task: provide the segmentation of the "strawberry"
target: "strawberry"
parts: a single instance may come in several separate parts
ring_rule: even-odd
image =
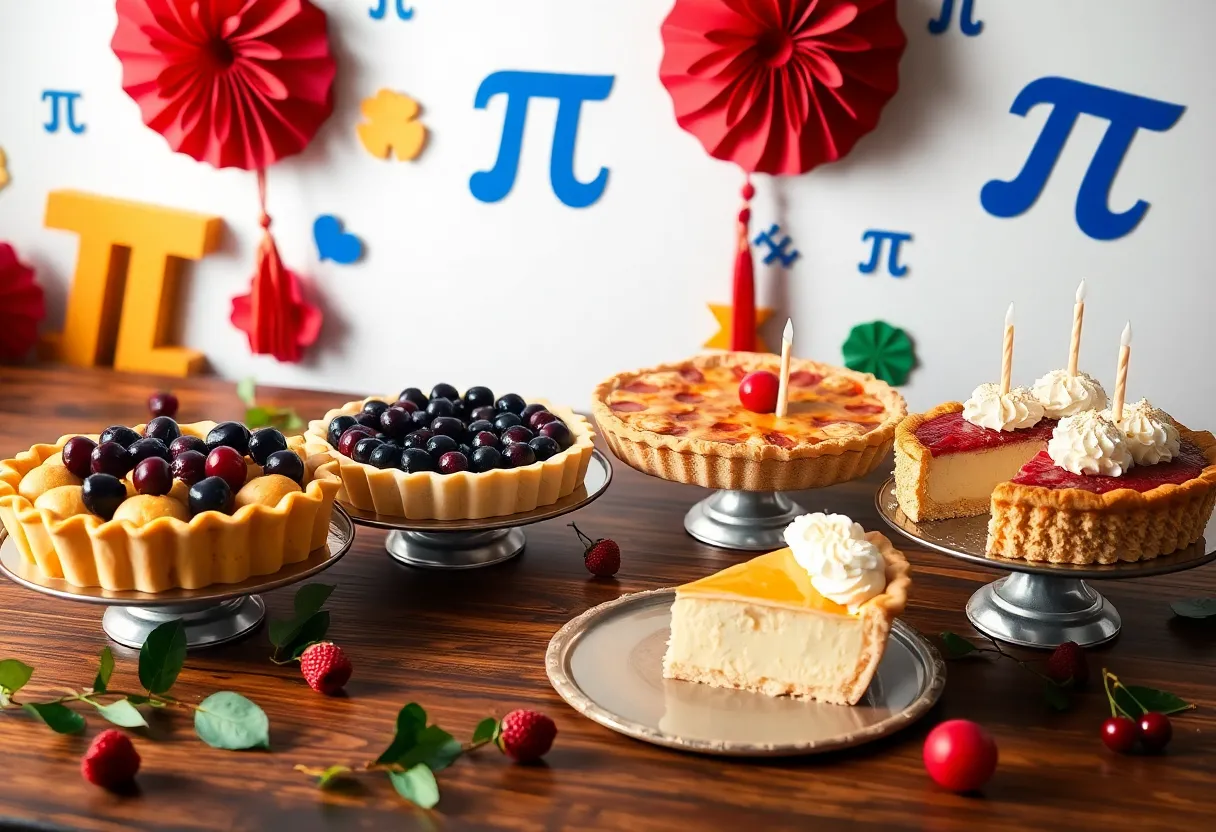
[[[620,549],[617,543],[610,539],[599,539],[593,540],[579,530],[575,524],[570,525],[576,532],[580,540],[584,545],[584,557],[585,565],[589,572],[598,577],[612,577],[618,572],[621,564],[620,559]]]
[[[132,783],[140,767],[141,759],[132,742],[124,733],[115,729],[107,729],[96,736],[81,760],[81,769],[83,777],[90,783],[111,790],[115,790]]]
[[[344,686],[350,678],[353,670],[351,662],[345,655],[341,648],[331,642],[319,642],[311,645],[305,649],[300,658],[302,674],[310,687],[319,692],[329,695],[334,694]]]
[[[1048,658],[1046,664],[1046,675],[1058,684],[1064,684],[1070,681],[1077,687],[1083,686],[1088,678],[1088,667],[1085,654],[1076,642],[1066,642],[1059,645]]]
[[[517,709],[506,714],[501,721],[497,733],[496,743],[502,752],[517,762],[529,762],[538,760],[550,750],[557,732],[556,725],[550,717],[536,711]]]

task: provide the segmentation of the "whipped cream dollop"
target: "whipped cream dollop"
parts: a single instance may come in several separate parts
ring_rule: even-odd
[[[1133,466],[1133,459],[1127,443],[1120,429],[1108,418],[1093,409],[1062,419],[1055,428],[1046,450],[1057,466],[1078,475],[1101,475],[1119,477]]]
[[[964,403],[963,417],[972,424],[993,430],[1010,431],[1032,427],[1044,417],[1044,408],[1031,391],[1025,388],[1014,388],[1002,396],[998,384],[986,383],[975,388],[970,399]]]
[[[860,605],[884,591],[887,585],[885,561],[878,547],[866,540],[862,527],[846,516],[837,514],[813,513],[797,517],[784,531],[784,537],[796,560],[809,574],[812,586],[823,596],[856,612]]]
[[[1121,420],[1117,426],[1136,465],[1152,465],[1172,460],[1180,453],[1180,437],[1179,432],[1171,417],[1163,411],[1155,407],[1145,398],[1135,403],[1124,407]],[[1113,422],[1112,413],[1108,410],[1101,414]]]
[[[1106,408],[1107,395],[1099,382],[1090,375],[1083,373],[1071,376],[1067,370],[1054,370],[1039,378],[1035,383],[1032,392],[1043,407],[1046,417],[1057,419],[1073,415],[1085,410]]]

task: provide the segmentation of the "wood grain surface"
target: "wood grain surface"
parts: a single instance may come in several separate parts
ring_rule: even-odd
[[[391,562],[383,550],[384,533],[360,528],[354,550],[323,579],[335,584],[331,635],[352,657],[356,671],[345,696],[326,698],[307,689],[296,668],[271,665],[265,629],[236,644],[190,654],[175,692],[194,701],[221,688],[235,690],[257,701],[271,718],[271,752],[224,752],[201,744],[184,714],[158,714],[149,730],[133,732],[143,760],[137,794],[117,797],[84,782],[78,758],[104,723],[92,716],[85,736],[59,737],[21,714],[0,713],[0,825],[54,829],[311,830],[315,829],[690,830],[838,829],[1206,829],[1216,802],[1216,627],[1172,617],[1169,600],[1216,594],[1216,565],[1156,578],[1099,584],[1123,616],[1124,632],[1114,644],[1090,653],[1094,675],[1105,664],[1128,681],[1165,688],[1201,706],[1175,719],[1175,741],[1162,756],[1115,756],[1102,746],[1097,731],[1108,710],[1099,685],[1094,685],[1063,715],[1045,707],[1038,680],[1009,661],[952,661],[944,697],[926,719],[901,734],[856,750],[819,757],[761,762],[691,756],[626,739],[581,717],[558,698],[544,675],[544,654],[551,635],[584,609],[629,592],[678,584],[737,562],[745,556],[698,544],[682,530],[683,513],[705,492],[648,478],[618,463],[609,493],[573,517],[588,534],[616,538],[624,555],[617,580],[591,579],[566,517],[529,527],[526,553],[505,565],[456,574],[415,570]],[[409,807],[378,777],[348,790],[321,793],[291,767],[368,761],[388,743],[396,711],[409,700],[421,703],[439,725],[465,738],[480,718],[520,707],[539,708],[555,718],[560,734],[544,765],[515,766],[490,747],[460,760],[438,776],[443,800],[432,813]],[[146,396],[165,383],[152,378],[59,368],[0,368],[0,457],[68,433],[144,421]],[[100,608],[45,597],[0,579],[0,654],[37,667],[30,691],[88,683],[104,639]],[[921,767],[921,744],[931,726],[949,717],[979,720],[996,736],[1001,767],[981,796],[955,796],[936,789]],[[916,578],[905,620],[928,635],[947,629],[972,634],[962,610],[969,594],[998,574],[908,546]],[[204,378],[174,383],[184,420],[241,418],[242,409],[232,384]],[[871,529],[884,529],[872,505],[877,473],[866,480],[797,496],[805,507],[846,512]],[[307,420],[350,398],[344,395],[264,390],[266,401],[295,406]],[[135,688],[135,651],[114,646],[119,668],[112,686]],[[271,614],[286,615],[292,597],[289,589],[265,595]]]

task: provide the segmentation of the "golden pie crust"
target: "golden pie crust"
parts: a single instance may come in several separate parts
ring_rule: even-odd
[[[737,387],[742,374],[760,369],[779,371],[779,358],[773,354],[733,352],[702,355],[689,360],[615,375],[596,387],[592,414],[614,454],[635,469],[663,479],[717,489],[779,491],[821,487],[862,477],[878,466],[891,448],[895,427],[907,412],[904,400],[893,388],[871,375],[803,359],[791,360],[791,376],[808,380],[790,385],[790,409],[786,418],[749,412],[738,402]],[[625,400],[643,406],[644,410],[624,412],[617,410]],[[724,433],[715,429],[724,422],[736,429]]]
[[[326,439],[328,425],[337,415],[357,415],[367,401],[376,400],[391,402],[397,400],[394,395],[351,402],[326,413],[322,419],[310,421],[306,437],[311,444],[322,445],[337,465],[342,487],[336,499],[362,511],[407,519],[448,520],[477,519],[521,513],[552,504],[574,492],[583,482],[594,448],[594,434],[588,421],[567,408],[553,406],[543,400],[534,400],[564,421],[573,434],[575,444],[547,460],[516,468],[477,473],[467,472],[445,475],[434,472],[406,473],[398,469],[381,469],[355,461],[339,453]]]
[[[32,469],[58,460],[61,448],[76,434],[68,434],[53,444],[38,444],[14,458],[0,461],[0,521],[24,558],[48,577],[64,579],[74,586],[159,593],[176,588],[196,589],[215,584],[235,583],[279,571],[283,566],[301,561],[326,544],[334,500],[341,485],[335,467],[322,448],[306,444],[303,437],[289,438],[289,448],[304,458],[306,471],[304,491],[286,495],[276,506],[248,505],[229,515],[207,511],[186,521],[165,515],[140,526],[121,520],[104,521],[91,513],[61,518],[46,508],[37,508],[17,491],[22,480]],[[204,437],[216,425],[213,421],[179,425],[183,434]],[[142,434],[144,424],[134,429]]]

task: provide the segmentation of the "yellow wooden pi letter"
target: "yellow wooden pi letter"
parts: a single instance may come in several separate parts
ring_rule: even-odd
[[[178,272],[183,260],[197,260],[218,247],[224,223],[219,217],[65,190],[49,193],[45,219],[46,227],[76,232],[80,238],[76,268],[68,301],[63,333],[44,336],[45,353],[66,363],[79,366],[113,365],[117,370],[183,377],[203,370],[207,359],[198,351],[167,345],[174,316]]]

